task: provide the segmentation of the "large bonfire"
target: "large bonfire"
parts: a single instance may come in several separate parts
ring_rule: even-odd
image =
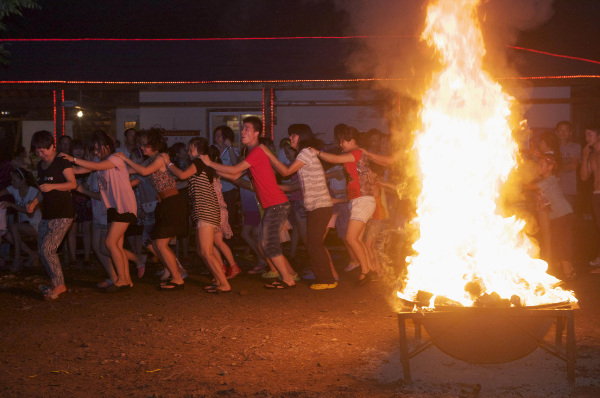
[[[497,209],[500,188],[517,164],[518,147],[511,133],[508,121],[512,99],[481,67],[485,51],[483,39],[476,16],[479,0],[440,0],[428,7],[427,26],[422,37],[440,53],[444,67],[424,96],[421,113],[422,128],[416,134],[414,145],[421,179],[421,192],[418,198],[417,216],[413,221],[421,232],[413,247],[415,255],[407,259],[408,270],[400,298],[415,302],[419,291],[433,294],[430,307],[434,306],[437,298],[454,305],[471,306],[484,296],[494,293],[514,304],[531,306],[576,300],[573,294],[558,287],[560,281],[547,273],[547,262],[532,257],[538,250],[524,232],[525,222],[514,217],[503,217]]]

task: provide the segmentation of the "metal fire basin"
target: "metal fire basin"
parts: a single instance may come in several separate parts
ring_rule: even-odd
[[[539,347],[566,362],[568,383],[574,384],[575,380],[576,346],[574,330],[574,310],[579,308],[576,303],[562,303],[554,305],[516,308],[496,308],[456,307],[437,308],[433,311],[407,312],[398,313],[400,340],[400,353],[405,384],[412,382],[409,360],[433,345],[445,353],[457,359],[476,364],[489,363],[500,363],[516,360],[528,355]],[[412,319],[415,331],[416,346],[410,352],[408,348],[406,325],[406,319]],[[556,333],[554,346],[543,340],[554,324]],[[421,341],[421,327],[425,328],[429,337],[427,341]],[[562,337],[566,325],[566,347],[562,347]]]

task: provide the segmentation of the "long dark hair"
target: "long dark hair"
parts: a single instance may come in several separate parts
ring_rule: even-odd
[[[98,130],[93,132],[89,142],[89,148],[93,148],[95,149],[97,145],[102,151],[102,148],[107,147],[109,152],[108,155],[114,154],[115,150],[115,141],[109,136],[105,132]]]
[[[309,125],[305,124],[293,124],[288,127],[288,134],[291,138],[292,135],[298,135],[299,138],[298,143],[297,152],[299,152],[303,149],[308,147],[312,147],[320,150],[323,145],[322,141],[315,137]]]
[[[189,141],[188,145],[193,147],[197,150],[199,154],[205,155],[209,155],[210,159],[210,151],[209,144],[207,139],[203,137],[194,137]],[[201,168],[197,170],[197,174],[199,175],[203,172],[205,172],[210,182],[213,183],[214,177],[214,173],[211,167],[207,167],[199,158],[200,162]]]

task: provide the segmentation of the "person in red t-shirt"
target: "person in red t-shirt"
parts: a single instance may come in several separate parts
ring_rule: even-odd
[[[367,158],[357,144],[358,132],[356,128],[343,124],[335,127],[334,137],[345,153],[340,155],[323,152],[313,149],[319,158],[330,163],[342,163],[347,175],[347,184],[346,189],[351,214],[347,229],[346,240],[361,265],[361,273],[357,285],[364,285],[376,278],[376,273],[367,253],[367,248],[363,240],[366,225],[374,213],[376,204],[371,185]]]
[[[281,190],[277,184],[276,178],[269,159],[262,149],[258,148],[260,135],[262,131],[262,121],[256,117],[248,117],[243,120],[243,126],[241,132],[241,139],[243,144],[248,146],[250,152],[243,161],[233,166],[224,165],[212,162],[206,155],[200,155],[201,160],[208,166],[216,170],[221,176],[231,180],[239,179],[243,172],[248,169],[256,192],[264,212],[260,228],[261,233],[259,249],[262,249],[264,256],[272,261],[281,276],[281,280],[265,285],[265,288],[274,289],[283,289],[295,287],[295,280],[296,274],[282,252],[281,248],[280,231],[288,216],[290,209],[290,205],[286,195]]]

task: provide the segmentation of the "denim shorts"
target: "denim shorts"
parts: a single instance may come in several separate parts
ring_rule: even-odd
[[[348,205],[350,210],[350,220],[356,220],[362,222],[366,224],[372,217],[374,213],[376,206],[376,202],[374,196],[363,196],[351,200]]]
[[[272,258],[282,255],[280,232],[289,214],[291,206],[289,202],[286,202],[281,204],[268,207],[264,210],[264,212],[260,227],[260,242],[264,252],[265,257]]]

